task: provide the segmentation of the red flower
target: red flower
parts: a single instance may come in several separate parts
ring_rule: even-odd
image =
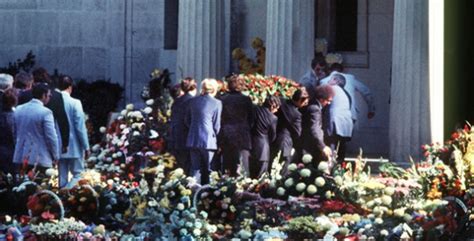
[[[454,140],[458,138],[460,137],[458,136],[460,136],[458,132],[454,132],[451,136],[451,139]]]
[[[46,211],[42,213],[41,216],[43,219],[48,220],[53,220],[55,217],[56,216],[48,211]]]

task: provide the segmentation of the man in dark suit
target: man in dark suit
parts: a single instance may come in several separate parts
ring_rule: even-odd
[[[281,104],[280,99],[275,96],[268,96],[262,106],[255,107],[255,121],[252,130],[252,156],[250,166],[251,174],[252,178],[256,178],[269,171],[270,151],[270,144],[276,140],[276,129],[278,118],[274,115],[278,110]]]
[[[237,75],[233,75],[227,79],[229,92],[220,97],[223,107],[221,119],[221,123],[222,129],[218,136],[218,143],[219,147],[222,151],[223,163],[224,171],[231,176],[237,176],[237,167],[240,162],[246,175],[249,176],[249,162],[250,150],[252,149],[251,140],[251,127],[254,121],[253,110],[253,104],[250,97],[243,95],[241,91],[245,81]]]
[[[203,185],[209,183],[210,165],[209,165],[214,153],[217,149],[217,136],[220,130],[221,115],[222,109],[222,102],[213,97],[217,94],[218,85],[216,79],[204,79],[201,84],[201,95],[189,101],[189,109],[186,114],[185,122],[189,129],[187,140],[187,147],[190,148],[190,156],[192,164],[192,174]]]
[[[297,90],[296,90],[291,99],[282,101],[279,111],[277,113],[278,120],[277,127],[277,138],[275,142],[275,145],[272,156],[275,157],[280,150],[281,152],[280,161],[284,161],[284,165],[282,169],[282,174],[285,175],[289,164],[291,160],[293,145],[297,139],[299,139],[301,135],[302,128],[301,121],[302,123],[302,118],[301,114],[298,109],[308,105],[309,97],[305,87],[301,87]]]
[[[51,97],[49,101],[45,106],[50,109],[53,113],[54,119],[56,122],[59,129],[60,140],[62,152],[63,153],[67,152],[67,148],[69,144],[69,123],[66,112],[64,106],[64,101],[62,95],[59,91],[55,90],[55,88],[52,84],[52,80],[47,72],[44,68],[37,68],[33,72],[34,83],[46,83],[49,87],[51,91]],[[32,89],[25,91],[19,96],[18,106],[28,102],[33,98],[32,93]]]
[[[295,159],[301,159],[301,156],[305,154],[311,154],[315,164],[323,160],[328,160],[331,154],[331,148],[325,145],[324,138],[322,109],[330,103],[334,95],[333,89],[328,85],[317,86],[315,90],[315,98],[310,100],[309,105],[301,109],[302,117],[302,126],[303,130],[301,138],[299,140],[299,147]]]
[[[189,77],[181,80],[180,87],[184,94],[176,99],[173,104],[171,108],[171,118],[170,123],[172,143],[172,151],[176,158],[178,167],[182,168],[187,175],[190,175],[191,166],[189,154],[189,150],[186,146],[186,142],[188,131],[188,129],[185,124],[185,115],[188,108],[189,101],[196,95],[197,86],[195,80]]]

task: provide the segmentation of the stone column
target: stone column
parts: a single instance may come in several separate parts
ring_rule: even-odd
[[[428,68],[429,64],[428,53],[428,0],[394,0],[394,26],[393,39],[392,62],[391,92],[390,111],[389,139],[390,147],[390,161],[403,163],[408,161],[411,155],[415,160],[422,158],[420,146],[423,144],[430,143],[430,139],[429,76]]]
[[[210,77],[213,78],[221,78],[224,74],[225,65],[224,42],[224,16],[225,10],[223,1],[215,0],[180,0],[179,5],[178,42],[177,57],[176,80],[189,76],[194,78],[199,82],[204,78]]]
[[[315,39],[314,26],[314,15],[315,9],[313,0],[268,0],[267,5],[267,21],[266,44],[266,53],[265,74],[272,74],[281,75],[298,81],[304,73],[310,68],[310,64],[314,54],[314,43]]]

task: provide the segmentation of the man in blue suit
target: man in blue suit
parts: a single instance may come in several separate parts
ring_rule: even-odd
[[[194,79],[187,77],[181,81],[180,86],[181,89],[185,94],[177,98],[174,102],[171,108],[171,118],[170,122],[171,130],[171,134],[173,142],[171,147],[174,155],[175,155],[178,167],[182,168],[188,176],[190,172],[191,167],[189,159],[189,150],[186,145],[188,130],[185,124],[185,115],[188,108],[189,101],[196,95],[197,89],[196,83]]]
[[[189,103],[189,109],[186,114],[186,125],[188,126],[189,130],[186,143],[188,148],[190,148],[190,157],[192,164],[192,170],[191,172],[196,179],[199,180],[199,176],[202,185],[209,183],[210,166],[210,162],[217,148],[217,136],[220,130],[221,115],[222,109],[222,102],[213,97],[217,94],[218,86],[216,79],[204,79],[201,84],[201,95],[190,100]]]
[[[85,115],[80,100],[71,97],[73,80],[68,76],[61,76],[59,80],[58,87],[61,91],[62,96],[64,100],[64,106],[68,119],[70,128],[67,152],[61,154],[61,157],[59,163],[59,184],[60,188],[65,187],[71,188],[79,181],[80,175],[84,169],[84,159],[85,155],[88,155],[89,145],[86,126],[85,125]],[[70,171],[74,178],[69,182],[68,177]]]
[[[32,93],[33,99],[23,105],[17,107],[14,115],[17,134],[15,150],[13,161],[16,164],[22,164],[24,160],[27,160],[29,165],[38,165],[36,168],[43,172],[46,168],[52,167],[53,162],[59,159],[59,149],[58,136],[55,127],[55,123],[52,111],[45,107],[51,96],[51,92],[49,86],[44,83],[39,83],[33,86]]]

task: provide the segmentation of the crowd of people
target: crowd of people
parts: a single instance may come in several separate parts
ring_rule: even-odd
[[[358,112],[356,105],[355,91],[360,92],[368,105],[368,119],[372,118],[375,112],[372,95],[368,87],[351,75],[343,72],[342,65],[334,63],[328,71],[324,60],[314,59],[311,64],[311,68],[299,81],[300,85],[289,100],[269,95],[261,106],[254,105],[249,97],[243,94],[244,80],[241,76],[233,75],[226,77],[227,91],[223,94],[217,80],[208,78],[201,81],[199,95],[197,82],[192,78],[185,78],[172,89],[175,98],[171,109],[170,132],[167,147],[176,158],[178,166],[202,184],[208,183],[211,169],[237,177],[239,169],[244,175],[255,178],[269,172],[273,161],[278,155],[283,165],[283,175],[291,162],[298,162],[304,154],[312,154],[314,162],[329,160],[344,161],[346,144],[351,139]],[[6,173],[18,174],[27,172],[32,169],[43,171],[58,164],[59,187],[71,187],[78,181],[84,168],[84,161],[89,153],[89,143],[81,101],[72,97],[73,81],[69,76],[50,77],[45,69],[37,68],[32,74],[20,72],[14,78],[7,74],[0,74],[0,145],[0,170]]]
[[[244,80],[241,76],[231,75],[226,78],[227,89],[226,93],[221,93],[218,81],[214,79],[204,79],[201,83],[201,89],[199,95],[196,81],[189,77],[184,79],[174,89],[176,94],[170,123],[170,149],[175,156],[178,164],[189,175],[193,176],[203,184],[209,183],[209,174],[213,170],[233,176],[238,175],[238,165],[244,175],[255,178],[269,172],[273,161],[279,154],[280,160],[283,164],[283,175],[291,162],[298,162],[304,154],[311,154],[315,163],[324,160],[344,161],[347,142],[351,139],[358,112],[354,96],[356,91],[361,93],[369,108],[368,119],[373,118],[375,111],[372,95],[368,87],[351,75],[343,72],[341,64],[333,64],[328,72],[324,60],[314,59],[311,64],[311,68],[299,82],[301,86],[294,93],[290,99],[285,99],[274,96],[268,96],[262,106],[255,106],[249,97],[243,94]]]
[[[71,97],[73,81],[70,77],[65,75],[52,79],[44,68],[38,68],[31,73],[21,72],[13,76],[6,74],[0,74],[0,131],[0,167],[2,172],[16,175],[39,171],[44,173],[49,168],[56,164],[58,165],[60,187],[72,187],[79,179],[81,173],[84,169],[84,160],[89,152],[89,144],[85,122],[85,117],[80,100]]]

